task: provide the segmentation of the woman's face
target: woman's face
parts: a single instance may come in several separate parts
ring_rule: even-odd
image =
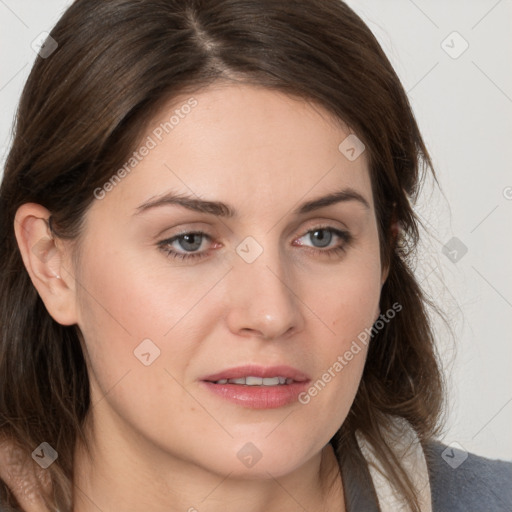
[[[352,342],[377,319],[380,291],[385,277],[380,264],[377,226],[366,156],[343,129],[334,123],[323,109],[253,85],[215,85],[191,97],[184,96],[153,120],[133,160],[96,195],[87,216],[76,277],[77,322],[83,335],[91,382],[93,424],[101,426],[103,434],[130,444],[139,457],[192,464],[220,474],[262,479],[289,473],[320,452],[345,420],[358,386],[366,357],[366,346],[358,341],[359,352]],[[343,190],[339,201],[316,208],[303,205]],[[172,202],[171,195],[187,197],[189,208]],[[229,206],[232,216],[217,205],[217,201]],[[254,377],[234,384],[225,379]]]

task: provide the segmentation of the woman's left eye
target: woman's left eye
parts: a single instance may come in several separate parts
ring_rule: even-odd
[[[312,240],[317,240],[321,245],[316,247],[325,247],[330,246],[333,239],[337,237],[340,241],[338,244],[331,248],[326,250],[320,250],[315,247],[311,249],[314,253],[321,253],[322,255],[335,256],[345,253],[347,246],[352,242],[353,236],[347,231],[341,230],[328,226],[321,226],[308,231],[302,238],[308,237]],[[300,245],[305,245],[301,243]]]
[[[201,246],[204,238],[211,239],[209,235],[200,231],[194,232],[186,232],[162,241],[158,243],[159,248],[169,257],[187,260],[203,258],[208,256],[207,251],[200,252],[196,252]],[[347,231],[340,230],[329,226],[320,226],[310,230],[298,239],[299,240],[305,237],[309,237],[311,241],[315,240],[319,243],[318,248],[313,247],[308,250],[316,254],[331,256],[339,255],[345,252],[347,247],[352,241],[352,235]],[[336,237],[340,239],[337,245],[328,249],[324,249],[332,244],[332,240]],[[184,252],[177,250],[176,243],[179,244]],[[299,246],[310,247],[301,242]]]

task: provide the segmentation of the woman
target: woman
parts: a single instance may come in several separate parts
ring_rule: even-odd
[[[375,38],[355,13],[339,0],[77,0],[57,23],[25,86],[18,113],[15,136],[0,191],[2,249],[0,430],[2,434],[2,505],[5,509],[66,511],[277,510],[371,511],[510,510],[512,465],[458,452],[435,441],[441,427],[443,387],[425,300],[409,263],[419,235],[412,206],[430,160],[402,86]]]

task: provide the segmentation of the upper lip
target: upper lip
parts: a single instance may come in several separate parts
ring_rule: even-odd
[[[202,381],[216,382],[222,379],[233,379],[251,376],[266,378],[277,377],[284,377],[299,382],[310,381],[309,377],[304,373],[292,367],[285,365],[271,366],[245,365],[242,366],[226,369],[220,372],[201,378]]]

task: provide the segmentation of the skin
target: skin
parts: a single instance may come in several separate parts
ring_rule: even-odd
[[[381,268],[377,227],[366,153],[350,162],[337,148],[350,132],[318,105],[247,84],[216,84],[194,95],[197,105],[131,172],[88,211],[79,250],[80,265],[75,267],[69,242],[49,240],[48,211],[38,204],[24,204],[17,212],[15,229],[25,265],[50,314],[59,323],[79,326],[88,363],[93,404],[87,422],[94,461],[77,445],[74,512],[105,511],[243,511],[343,510],[344,492],[336,460],[329,442],[347,416],[361,378],[366,354],[365,347],[306,405],[297,402],[277,409],[250,409],[225,401],[202,387],[200,378],[227,368],[252,363],[264,365],[287,364],[307,373],[314,383],[379,315],[379,296],[388,272]],[[235,218],[222,218],[167,204],[134,216],[137,206],[170,190],[228,203],[240,214]],[[298,217],[291,213],[299,204],[349,186],[366,198],[370,208],[355,200],[337,203]],[[189,262],[168,256],[157,244],[182,232],[199,230],[206,233],[196,250],[182,240],[171,244],[175,252],[207,254]],[[160,349],[160,356],[147,367],[134,356],[134,349],[147,337]],[[235,250],[248,235],[255,239],[264,252],[249,264]],[[334,233],[327,247],[312,234],[322,225],[348,231],[354,239],[347,244]],[[250,441],[261,451],[261,459],[249,468],[236,455]],[[183,95],[162,111],[141,140],[190,98]],[[31,248],[43,239],[48,244],[49,258],[37,257]],[[341,246],[346,250],[329,256],[321,252]]]

